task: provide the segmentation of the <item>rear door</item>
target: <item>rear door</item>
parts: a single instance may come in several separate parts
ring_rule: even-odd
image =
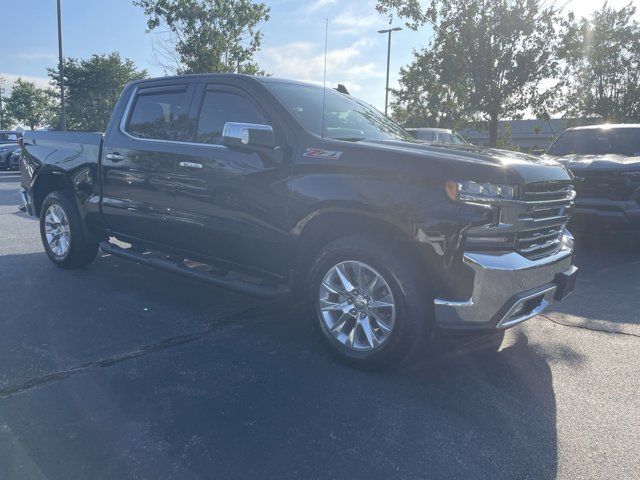
[[[176,154],[179,142],[188,137],[190,127],[188,113],[195,86],[187,82],[179,82],[148,86],[141,86],[133,91],[119,125],[112,126],[105,139],[102,163],[103,195],[103,214],[111,230],[124,236],[162,245],[169,245],[176,233],[175,210]]]
[[[176,192],[176,211],[183,221],[183,233],[177,241],[179,248],[212,258],[278,274],[284,274],[286,269],[286,243],[288,236],[286,221],[287,183],[289,169],[281,147],[271,151],[261,151],[244,148],[232,148],[222,145],[222,132],[226,122],[236,122],[272,125],[278,144],[282,145],[282,132],[263,108],[243,90],[230,85],[202,83],[194,99],[192,109],[195,128],[193,141],[179,146],[177,153],[177,175],[179,182]]]

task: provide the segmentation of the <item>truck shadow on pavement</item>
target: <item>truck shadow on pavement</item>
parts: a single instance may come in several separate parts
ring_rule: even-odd
[[[555,478],[557,466],[556,406],[549,359],[520,329],[510,333],[501,352],[470,351],[464,346],[408,366],[377,373],[359,372],[335,362],[319,343],[300,312],[286,302],[273,304],[220,290],[190,280],[103,256],[84,270],[69,272],[53,268],[42,253],[0,256],[0,280],[13,288],[2,295],[0,362],[0,477],[73,478],[90,473],[91,478],[395,478]],[[554,361],[581,362],[566,347]]]
[[[636,238],[629,236],[618,238],[601,237],[577,237],[576,264],[580,269],[575,292],[563,302],[554,304],[552,310],[562,315],[563,322],[601,330],[609,330],[640,334],[640,318],[637,313],[640,309],[640,285],[638,281],[640,277],[640,237]]]

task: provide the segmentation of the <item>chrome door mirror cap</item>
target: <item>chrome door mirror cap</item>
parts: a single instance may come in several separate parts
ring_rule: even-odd
[[[224,128],[222,138],[223,145],[230,147],[240,147],[249,148],[253,147],[266,148],[275,148],[275,138],[273,129],[270,125],[232,122],[226,122]]]

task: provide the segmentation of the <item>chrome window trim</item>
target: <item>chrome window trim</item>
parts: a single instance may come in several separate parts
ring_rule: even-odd
[[[138,94],[140,89],[139,87],[135,87],[131,95],[130,96],[120,121],[119,128],[120,133],[135,141],[143,141],[164,144],[170,144],[203,147],[207,147],[217,149],[227,149],[229,148],[223,145],[194,142],[189,142],[173,140],[155,139],[137,137],[126,131],[126,126],[134,101]]]

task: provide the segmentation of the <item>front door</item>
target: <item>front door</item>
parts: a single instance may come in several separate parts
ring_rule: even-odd
[[[179,146],[177,153],[177,166],[176,211],[185,228],[185,234],[179,238],[180,248],[213,258],[251,267],[268,272],[285,275],[286,269],[286,244],[288,233],[285,218],[288,167],[284,162],[283,150],[263,151],[222,146],[222,132],[226,122],[238,122],[271,125],[279,138],[276,127],[265,112],[241,90],[230,86],[202,84],[196,94],[192,108],[195,127],[193,142]]]
[[[175,212],[175,185],[177,142],[183,140],[189,131],[188,111],[195,87],[186,83],[136,88],[123,115],[124,120],[120,125],[112,126],[106,137],[102,161],[103,195],[102,209],[109,228],[115,233],[154,244],[169,245],[176,233]]]

